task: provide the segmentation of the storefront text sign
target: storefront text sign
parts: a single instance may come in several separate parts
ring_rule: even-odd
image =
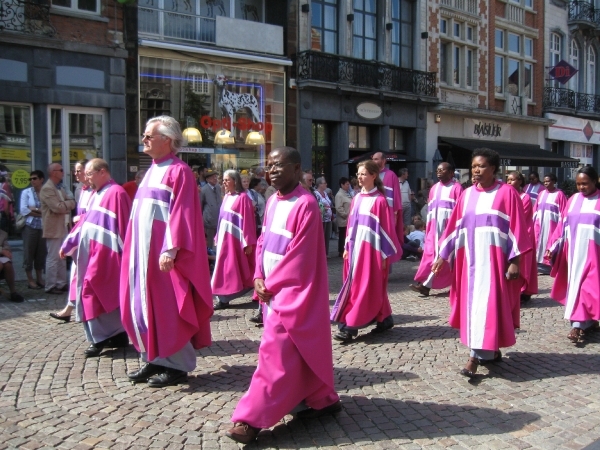
[[[371,120],[379,118],[382,114],[382,108],[378,105],[373,103],[367,102],[359,104],[356,108],[356,114],[363,118]]]
[[[232,123],[230,118],[219,119],[208,116],[202,116],[199,122],[201,127],[205,129],[211,129],[214,133],[222,129],[231,130],[232,125],[239,130],[245,130],[260,131],[271,132],[273,128],[272,123],[266,122],[254,122],[247,118],[243,117]]]
[[[510,137],[511,127],[510,123],[501,123],[493,121],[464,118],[464,138],[498,141],[510,141]]]

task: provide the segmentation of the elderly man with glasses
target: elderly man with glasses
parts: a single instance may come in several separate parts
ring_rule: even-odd
[[[51,163],[48,168],[48,180],[41,188],[39,196],[42,213],[42,222],[43,236],[46,240],[47,249],[45,291],[51,294],[61,294],[68,291],[66,269],[66,262],[60,259],[59,253],[62,242],[67,235],[70,222],[70,212],[77,206],[73,195],[62,183],[64,172],[60,163]]]
[[[159,116],[148,121],[143,138],[144,152],[153,159],[152,165],[141,182],[133,202],[132,212],[125,239],[121,269],[121,312],[123,325],[145,364],[138,370],[127,374],[132,382],[147,382],[149,387],[161,387],[177,384],[187,379],[187,373],[196,368],[196,350],[211,345],[210,319],[213,309],[204,227],[195,177],[189,166],[176,156],[183,143],[183,137],[179,123],[170,116]]]

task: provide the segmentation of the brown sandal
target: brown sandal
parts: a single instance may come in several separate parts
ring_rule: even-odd
[[[573,342],[575,343],[582,342],[585,334],[584,330],[583,330],[579,328],[573,327],[567,337]]]
[[[472,378],[476,375],[477,369],[479,362],[478,358],[472,357],[470,357],[468,361],[467,366],[461,370],[460,374],[466,377],[471,378]],[[467,368],[471,363],[475,367],[471,370]]]

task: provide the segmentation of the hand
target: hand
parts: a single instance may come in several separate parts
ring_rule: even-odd
[[[12,259],[12,254],[10,250],[3,250],[2,252],[3,256],[8,257],[6,258]]]
[[[165,254],[160,255],[159,264],[160,271],[167,272],[174,268],[174,260],[170,257]]]
[[[519,265],[515,263],[510,263],[506,275],[506,279],[509,280],[514,280],[518,279],[519,275]]]
[[[547,250],[545,254],[545,258],[548,260],[551,260],[552,258],[552,252],[549,250]]]
[[[384,259],[382,262],[382,270],[385,272],[387,269],[388,264],[387,263],[387,259]]]
[[[444,262],[444,260],[440,257],[438,257],[438,258],[432,266],[431,272],[435,274],[437,274],[441,269]]]
[[[252,246],[246,246],[244,249],[244,254],[248,256],[249,255],[252,253]]]
[[[343,259],[348,259],[348,252],[346,249],[343,253]]]
[[[254,280],[254,285],[255,291],[261,301],[266,302],[270,301],[271,297],[272,299],[273,294],[267,290],[263,279],[258,278]]]
[[[61,250],[63,249],[59,250],[59,255],[61,259],[66,259],[66,256],[63,250]]]

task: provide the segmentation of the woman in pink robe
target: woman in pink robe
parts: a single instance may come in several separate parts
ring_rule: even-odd
[[[582,341],[588,331],[600,331],[598,323],[600,319],[600,187],[598,181],[598,174],[592,167],[588,166],[578,170],[576,178],[577,193],[568,200],[564,216],[555,234],[556,240],[552,243],[546,256],[554,260],[551,274],[555,279],[551,294],[551,298],[566,306],[564,318],[570,321],[572,328],[567,338],[576,343]]]
[[[521,291],[520,302],[524,303],[530,300],[531,296],[538,293],[538,280],[537,265],[533,251],[524,255],[521,261],[521,265],[520,269],[521,275],[524,281]],[[523,188],[525,181],[524,175],[517,171],[509,173],[507,180],[507,184],[511,185],[516,189],[520,196],[523,204],[525,219],[527,224],[528,234],[533,248],[535,248],[535,235],[533,227],[533,206],[529,195],[524,192]]]
[[[223,176],[223,183],[226,193],[222,202],[217,226],[216,245],[216,261],[211,283],[213,295],[217,298],[214,308],[216,310],[228,308],[230,301],[244,295],[253,290],[254,285],[253,278],[255,267],[256,228],[254,208],[250,199],[244,190],[239,172],[232,170],[227,170]]]
[[[344,254],[343,286],[331,313],[331,320],[339,324],[339,331],[334,335],[334,339],[344,342],[350,342],[358,333],[358,329],[377,323],[374,332],[383,332],[393,327],[392,312],[387,292],[388,272],[388,264],[397,255],[400,245],[396,237],[392,212],[387,203],[377,164],[369,160],[358,164],[358,179],[362,189],[361,193],[354,197],[351,204],[347,227],[347,234]]]
[[[514,328],[518,328],[519,298],[522,282],[520,278],[520,257],[532,248],[525,220],[522,201],[514,188],[496,179],[496,174],[500,165],[499,153],[486,148],[474,150],[471,168],[474,185],[464,191],[450,217],[447,228],[440,238],[440,256],[431,269],[436,274],[448,260],[454,273],[450,293],[451,311],[449,321],[451,326],[459,329],[461,342],[471,349],[469,360],[460,373],[469,378],[474,377],[479,364],[486,361],[501,361],[500,347],[513,346],[516,341]]]

